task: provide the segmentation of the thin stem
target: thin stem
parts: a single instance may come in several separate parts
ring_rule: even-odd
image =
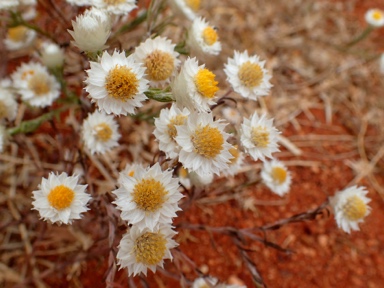
[[[64,106],[56,110],[52,111],[51,111],[41,116],[31,120],[22,121],[19,126],[7,129],[8,134],[12,136],[21,133],[29,133],[34,131],[40,127],[40,125],[49,120],[53,118],[53,116],[59,115],[62,112],[70,108],[70,106]]]
[[[347,49],[351,47],[361,41],[368,37],[371,32],[376,28],[372,26],[368,26],[363,32],[351,41],[348,43],[347,43],[346,47]]]

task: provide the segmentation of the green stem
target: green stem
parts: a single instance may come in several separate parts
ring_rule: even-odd
[[[51,111],[34,119],[23,121],[21,122],[19,126],[7,129],[7,133],[12,136],[21,133],[29,133],[34,131],[40,127],[40,125],[49,120],[58,115],[62,112],[68,109],[69,109],[70,106],[64,106],[56,110],[52,111]]]
[[[161,102],[171,102],[175,101],[175,100],[172,94],[168,88],[164,90],[155,88],[151,88],[147,91],[143,93],[149,98],[156,101]]]
[[[349,48],[361,41],[368,37],[371,32],[376,28],[372,26],[368,26],[363,32],[351,41],[348,43],[347,43],[346,47]]]

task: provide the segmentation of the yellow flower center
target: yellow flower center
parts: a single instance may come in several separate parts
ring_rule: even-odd
[[[34,75],[35,72],[33,70],[29,70],[24,72],[23,72],[21,76],[22,81],[23,80],[26,80],[27,77],[33,75]]]
[[[345,204],[342,208],[343,213],[346,218],[351,221],[356,221],[362,218],[366,215],[367,210],[367,206],[361,198],[356,195],[355,195],[348,198]]]
[[[118,5],[123,3],[127,1],[125,0],[103,0],[104,3],[108,5]]]
[[[24,26],[15,26],[17,27],[9,28],[8,31],[8,38],[13,41],[16,42],[21,42],[25,40],[27,36],[27,34],[28,28],[27,28]]]
[[[183,167],[182,166],[179,170],[179,177],[183,178],[187,178],[188,176],[188,171]]]
[[[194,152],[206,158],[211,159],[216,157],[220,153],[223,148],[224,140],[223,136],[219,129],[215,127],[211,127],[207,124],[206,126],[198,128],[194,131],[194,133],[191,138],[194,148]]]
[[[52,207],[58,210],[61,210],[70,207],[73,201],[75,194],[75,192],[71,189],[64,185],[59,185],[52,189],[49,193],[47,197],[49,202]]]
[[[280,167],[276,166],[278,167],[273,167],[271,173],[272,179],[280,185],[284,183],[286,181],[287,175],[287,170],[282,167]]]
[[[50,83],[49,79],[48,78],[45,74],[41,73],[36,73],[38,74],[33,73],[28,82],[28,88],[33,91],[36,96],[40,96],[46,94],[51,90]]]
[[[202,36],[205,43],[210,46],[217,42],[218,37],[217,33],[215,29],[209,26],[205,28],[202,33]]]
[[[383,18],[383,14],[382,11],[378,10],[374,10],[374,12],[372,14],[372,18],[377,21],[381,20]]]
[[[167,79],[171,76],[174,69],[174,57],[169,53],[160,50],[156,50],[149,54],[145,60],[145,65],[147,69],[146,72],[150,79],[156,81],[162,81]]]
[[[5,117],[9,114],[7,113],[8,111],[7,107],[3,101],[0,101],[0,119],[6,118]]]
[[[100,123],[94,127],[94,131],[96,132],[96,135],[95,135],[98,140],[102,142],[106,142],[111,139],[113,132],[110,126],[106,123]]]
[[[251,88],[256,87],[260,85],[263,79],[264,74],[261,67],[258,64],[248,61],[246,62],[240,66],[238,74],[239,79],[242,85],[248,88]]]
[[[201,2],[201,0],[185,0],[186,5],[192,10],[196,12],[199,10]]]
[[[167,126],[168,130],[168,134],[173,140],[177,135],[177,130],[175,126],[179,125],[183,125],[187,117],[183,115],[177,115],[177,116],[171,119],[169,124]]]
[[[234,157],[230,159],[230,161],[229,165],[232,165],[236,163],[239,157],[240,153],[237,148],[238,148],[237,145],[234,145],[233,147],[229,149],[229,153]]]
[[[135,185],[132,195],[134,203],[135,202],[139,209],[146,211],[151,212],[157,211],[166,202],[166,198],[168,191],[163,187],[162,183],[152,178],[148,179],[143,179]]]
[[[167,242],[164,236],[160,233],[146,232],[135,240],[134,248],[133,248],[137,263],[141,263],[148,266],[157,264],[164,258],[166,250],[166,244]]]
[[[269,132],[268,132],[266,127],[263,127],[259,126],[257,127],[253,127],[251,133],[251,140],[252,142],[256,147],[263,148],[267,147],[270,141],[269,138]]]
[[[213,78],[215,78],[215,74],[210,71],[209,70],[204,68],[205,69],[200,69],[197,73],[194,80],[197,90],[203,97],[209,98],[213,98],[215,94],[219,89],[218,86],[217,88],[218,82]]]
[[[134,98],[134,97],[138,92],[139,81],[136,76],[131,69],[124,66],[117,65],[112,69],[110,70],[106,78],[105,84],[105,88],[107,91],[109,96],[115,99],[120,101],[125,102],[130,99]]]

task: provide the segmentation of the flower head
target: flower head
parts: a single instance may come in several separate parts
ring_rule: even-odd
[[[264,183],[270,190],[280,196],[282,196],[289,192],[291,181],[291,176],[289,172],[283,163],[277,160],[273,159],[272,161],[264,161],[264,166],[261,172],[261,176]]]
[[[209,105],[212,105],[216,103],[213,99],[215,98],[215,94],[220,89],[217,87],[218,83],[215,79],[215,74],[203,67],[204,65],[199,66],[196,58],[188,58],[184,63],[180,73],[177,75],[172,84],[172,89],[177,105],[181,108],[186,107],[191,111],[196,110],[200,112],[205,112],[210,111]]]
[[[134,177],[137,176],[137,169],[143,170],[145,169],[142,164],[134,163],[132,164],[127,164],[125,168],[119,174],[118,183],[119,187],[121,187],[123,182],[124,182],[124,176]]]
[[[170,0],[170,4],[172,8],[177,13],[188,18],[190,20],[194,20],[196,16],[196,12],[200,9],[201,0]]]
[[[200,18],[195,18],[190,29],[189,30],[187,42],[188,45],[191,49],[198,57],[202,57],[207,54],[210,55],[218,55],[221,50],[221,44],[218,40],[218,36],[217,31],[215,27],[211,26],[206,22],[204,18],[198,17]]]
[[[213,182],[214,177],[214,173],[209,173],[202,175],[200,175],[195,172],[189,172],[187,168],[186,170],[184,167],[180,167],[178,174],[180,184],[183,185],[186,189],[190,189],[193,185],[194,186],[198,188],[202,188],[205,187]]]
[[[228,164],[228,168],[222,171],[225,176],[227,176],[231,175],[232,176],[237,174],[243,164],[244,160],[244,154],[238,148],[236,144],[229,149],[229,151],[232,156],[229,163]]]
[[[18,26],[9,28],[8,27],[6,38],[4,39],[4,43],[7,49],[10,50],[17,50],[30,47],[34,42],[36,38],[36,32],[33,30],[21,25]]]
[[[92,5],[93,0],[66,0],[66,2],[72,5],[81,6],[88,6]]]
[[[177,131],[176,126],[184,124],[187,118],[190,113],[186,107],[182,110],[178,109],[175,104],[173,104],[169,109],[167,108],[162,109],[160,113],[159,118],[155,118],[155,129],[153,133],[159,142],[159,149],[166,153],[167,158],[173,158],[177,157],[180,149],[175,139],[177,135]]]
[[[227,79],[233,88],[235,92],[239,93],[243,97],[255,100],[259,97],[268,95],[269,91],[272,86],[269,81],[271,77],[268,72],[264,67],[266,61],[260,61],[258,55],[248,56],[247,50],[242,53],[235,51],[234,54],[234,58],[229,58],[224,70],[227,76]]]
[[[246,151],[250,154],[255,161],[259,159],[265,162],[265,157],[272,158],[272,153],[279,151],[277,141],[277,137],[280,132],[273,126],[273,119],[267,119],[264,113],[260,118],[255,112],[250,119],[244,118],[243,124],[241,124],[241,142]]]
[[[0,86],[0,120],[6,118],[10,121],[14,120],[16,116],[17,112],[18,105],[15,99],[14,100],[14,95],[7,89]]]
[[[223,115],[226,120],[233,124],[241,124],[239,123],[243,120],[242,119],[241,115],[238,109],[227,106],[228,107],[224,107],[221,111]]]
[[[137,226],[133,226],[123,237],[120,242],[119,249],[117,255],[118,263],[121,269],[127,267],[129,276],[133,275],[134,276],[142,273],[146,276],[148,268],[155,273],[158,266],[162,267],[165,259],[172,259],[172,255],[169,250],[179,245],[171,238],[177,233],[173,231],[171,225],[167,225],[161,224],[153,229],[145,228],[141,230]]]
[[[3,0],[1,1],[0,2],[0,11],[3,10],[10,10],[19,6],[20,5],[20,1],[18,0]]]
[[[229,135],[223,131],[226,124],[219,120],[214,122],[212,114],[204,113],[192,113],[184,124],[176,127],[177,131],[176,141],[181,148],[179,155],[179,162],[181,162],[185,168],[192,172],[195,172],[201,176],[207,174],[211,174],[213,173],[219,175],[222,170],[228,168],[228,164],[233,157],[229,151],[232,146],[227,141]]]
[[[24,101],[27,101],[30,105],[40,107],[45,107],[51,105],[60,95],[60,85],[56,79],[51,75],[49,73],[46,67],[38,63],[32,63],[24,63],[11,75],[13,82],[14,86]]]
[[[174,51],[175,45],[170,40],[163,37],[157,37],[153,39],[149,38],[135,49],[135,53],[133,55],[137,61],[143,64],[146,69],[147,79],[150,80],[150,83],[155,86],[161,86],[170,82],[171,77],[173,77],[177,69],[180,64],[180,60],[178,59],[179,53]]]
[[[122,211],[121,218],[127,221],[131,224],[141,229],[147,228],[152,229],[159,223],[172,224],[172,218],[177,216],[176,212],[180,210],[178,206],[178,202],[183,196],[178,190],[178,179],[172,177],[172,171],[168,170],[162,171],[160,166],[157,162],[155,165],[149,168],[145,169],[139,166],[136,168],[132,176],[120,173],[120,187],[112,192],[118,197],[114,203],[117,205],[118,209]]]
[[[73,42],[80,50],[88,52],[95,52],[103,50],[107,47],[105,44],[108,39],[111,32],[111,19],[106,13],[99,10],[89,9],[82,15],[77,16],[75,21],[72,21],[73,31],[68,29],[68,31],[75,41]]]
[[[96,111],[92,114],[89,114],[87,119],[84,120],[83,125],[83,132],[82,134],[85,145],[90,150],[92,154],[97,153],[104,153],[119,145],[118,144],[118,141],[121,135],[118,131],[118,125],[113,116],[107,115],[102,112]]]
[[[352,230],[359,230],[358,224],[362,222],[365,217],[370,213],[371,208],[367,204],[371,201],[366,195],[368,192],[365,187],[352,186],[336,193],[334,197],[330,197],[330,203],[335,215],[336,222],[339,228],[340,228],[349,234]]]
[[[64,172],[59,175],[57,175],[52,172],[48,175],[48,179],[42,177],[42,181],[38,188],[39,190],[32,191],[34,200],[32,203],[33,207],[32,209],[39,211],[40,217],[53,223],[63,224],[71,224],[72,220],[81,218],[81,213],[88,211],[87,204],[91,198],[89,194],[85,193],[86,185],[77,185],[79,176],[69,176]]]
[[[376,8],[374,9],[370,9],[366,12],[365,17],[366,22],[370,25],[374,27],[380,27],[384,26],[384,11]]]
[[[41,60],[43,64],[49,68],[55,68],[63,66],[65,56],[64,55],[64,51],[57,45],[58,44],[45,42],[42,46],[40,51],[41,55]]]
[[[108,114],[113,113],[117,115],[126,115],[129,113],[134,113],[135,108],[143,105],[140,103],[148,98],[143,93],[148,89],[148,80],[144,79],[144,73],[145,69],[138,63],[134,60],[133,56],[126,57],[124,51],[120,53],[116,51],[110,56],[106,50],[102,56],[99,62],[90,62],[91,69],[86,70],[88,77],[85,82],[87,85],[85,88],[92,100],[92,102],[96,102],[100,110],[104,111]]]
[[[135,0],[93,0],[93,5],[99,9],[103,9],[108,12],[117,15],[126,15],[138,6],[135,4]]]

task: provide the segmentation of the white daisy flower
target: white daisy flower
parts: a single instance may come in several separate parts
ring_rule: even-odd
[[[112,191],[117,197],[115,203],[121,212],[121,218],[126,221],[142,230],[145,228],[153,229],[158,223],[171,224],[172,218],[177,216],[176,212],[181,210],[178,206],[178,202],[183,196],[178,190],[178,178],[172,178],[173,171],[170,170],[162,171],[158,162],[154,165],[146,169],[140,167],[136,167],[133,177],[120,172],[120,181],[121,187]]]
[[[63,224],[71,224],[72,220],[79,219],[83,216],[80,214],[88,210],[87,204],[91,198],[89,194],[85,193],[87,185],[78,185],[78,180],[79,176],[69,176],[64,172],[59,175],[55,175],[52,171],[47,178],[42,178],[42,182],[38,187],[39,190],[32,191],[34,200],[32,203],[33,207],[32,209],[39,211],[40,217],[53,223]]]
[[[368,192],[365,187],[352,186],[336,193],[333,197],[330,197],[330,204],[333,210],[335,215],[335,219],[339,228],[340,228],[349,234],[352,230],[360,230],[358,224],[363,222],[365,217],[370,213],[371,208],[367,205],[371,200],[366,196]]]
[[[124,182],[124,176],[121,175],[123,175],[131,177],[135,177],[137,175],[136,173],[137,169],[141,169],[141,170],[145,169],[142,164],[134,163],[132,164],[127,164],[125,168],[119,174],[118,182],[118,186],[121,187],[123,182]]]
[[[215,27],[211,26],[206,22],[204,18],[200,17],[199,18],[195,18],[190,29],[189,29],[187,41],[187,45],[191,48],[192,52],[196,54],[196,56],[200,57],[204,57],[205,54],[212,55],[218,55],[221,50],[221,44],[218,40],[218,35]]]
[[[234,58],[228,58],[228,62],[225,66],[224,72],[227,74],[227,80],[231,85],[235,92],[239,93],[243,97],[255,100],[259,97],[268,95],[269,91],[272,86],[269,81],[271,77],[268,72],[264,67],[266,61],[260,61],[258,55],[248,56],[247,50],[242,53],[235,51],[234,54]]]
[[[15,87],[20,95],[24,101],[27,101],[30,105],[40,107],[45,107],[50,105],[59,97],[61,92],[60,85],[56,79],[56,78],[49,74],[47,68],[39,63],[23,63],[11,76]]]
[[[117,15],[126,15],[138,6],[135,4],[136,0],[92,0],[94,6],[100,9],[103,9],[108,12]]]
[[[8,27],[6,38],[4,39],[4,43],[5,45],[8,50],[19,50],[25,48],[27,48],[33,45],[36,38],[36,32],[33,30],[21,25],[18,26],[9,28]]]
[[[19,0],[4,0],[0,1],[0,11],[3,10],[10,10],[19,6],[20,3]]]
[[[232,158],[228,164],[228,168],[224,170],[223,171],[223,175],[227,176],[231,175],[232,176],[237,174],[243,164],[244,160],[244,154],[238,148],[236,144],[229,149],[229,151],[233,158]]]
[[[4,149],[6,138],[6,130],[4,126],[0,124],[0,153],[2,153]]]
[[[91,6],[93,0],[66,0],[66,2],[72,5],[77,6]]]
[[[73,42],[80,50],[88,52],[95,52],[104,50],[107,46],[105,45],[110,35],[111,31],[111,20],[107,13],[99,10],[92,9],[88,10],[82,15],[77,16],[75,21],[72,21],[73,30],[67,30],[75,41]]]
[[[187,118],[190,113],[186,107],[182,110],[178,109],[174,103],[173,103],[170,109],[166,108],[162,109],[160,113],[159,118],[155,118],[155,129],[153,133],[159,142],[159,149],[165,153],[167,158],[173,159],[177,157],[179,152],[180,148],[174,138],[177,136],[177,131],[176,126],[184,124]]]
[[[374,27],[380,27],[384,26],[384,11],[376,8],[374,9],[369,9],[365,14],[365,19],[368,24]]]
[[[147,78],[154,87],[162,86],[170,82],[171,77],[173,77],[177,69],[180,64],[180,60],[178,59],[179,53],[175,52],[174,49],[176,45],[172,43],[169,39],[162,37],[157,37],[153,39],[149,38],[138,46],[133,54],[137,62],[141,62],[146,69]]]
[[[221,111],[223,115],[226,120],[233,124],[240,124],[241,120],[242,122],[242,117],[238,109],[227,106],[222,109],[221,110]]]
[[[96,153],[100,153],[102,154],[110,150],[118,145],[118,141],[121,136],[118,130],[118,125],[113,116],[107,115],[102,112],[96,111],[92,114],[88,114],[88,118],[84,120],[83,124],[82,135],[85,146],[90,150],[92,154]]]
[[[100,110],[104,111],[108,114],[113,113],[117,115],[124,115],[135,113],[135,108],[143,106],[141,102],[148,98],[143,94],[148,88],[148,81],[144,77],[145,68],[135,61],[133,56],[126,57],[124,51],[120,53],[115,50],[112,56],[106,50],[100,59],[100,63],[96,62],[90,62],[91,69],[86,70],[88,77],[85,82],[87,85],[85,88],[91,98],[92,102],[96,102]]]
[[[184,186],[185,188],[189,190],[193,185],[197,188],[202,188],[207,186],[212,183],[214,178],[214,174],[210,173],[205,174],[200,176],[200,175],[194,172],[188,172],[188,170],[183,167],[180,167],[178,173],[179,180],[180,184]]]
[[[275,159],[271,161],[264,161],[263,168],[261,172],[261,177],[265,185],[274,193],[282,197],[285,194],[289,192],[291,183],[291,176],[289,172],[283,163]]]
[[[42,63],[49,68],[53,68],[62,67],[63,65],[65,56],[64,55],[64,50],[60,48],[60,46],[54,43],[53,43],[46,42],[42,44],[40,51],[40,55]]]
[[[131,227],[120,241],[119,248],[117,255],[118,263],[121,269],[127,267],[128,271],[128,276],[135,276],[141,273],[143,273],[146,277],[148,269],[155,273],[158,266],[163,268],[164,259],[168,259],[172,260],[172,254],[169,250],[179,245],[171,238],[178,233],[173,231],[171,225],[167,225],[161,224],[153,229],[145,228],[141,230],[136,226]]]
[[[241,142],[247,153],[249,153],[256,162],[259,158],[260,159],[265,162],[265,157],[272,158],[272,153],[279,151],[277,142],[278,138],[277,138],[280,133],[273,125],[273,119],[267,119],[264,113],[260,118],[255,111],[250,119],[244,118],[243,122],[241,125]]]
[[[200,8],[201,0],[169,0],[170,5],[171,7],[176,13],[186,17],[191,21],[195,19],[196,17],[196,13]]]
[[[14,100],[14,95],[7,89],[0,86],[0,120],[6,117],[9,121],[13,121],[16,117],[18,105],[15,99]]]
[[[217,103],[213,100],[217,91],[219,90],[217,81],[215,81],[215,74],[203,67],[204,65],[199,66],[196,58],[188,58],[184,63],[180,73],[177,75],[172,84],[172,92],[175,98],[177,105],[181,108],[186,107],[191,111],[196,110],[200,112],[206,112],[210,111],[209,105],[213,105]]]
[[[193,283],[191,288],[204,288],[217,287],[215,286],[218,282],[218,279],[213,277],[206,277],[202,278],[197,278]]]
[[[184,124],[180,126],[176,126],[177,132],[176,141],[181,148],[179,155],[179,162],[190,171],[195,172],[201,176],[212,173],[219,175],[221,171],[228,168],[228,164],[233,157],[229,151],[232,146],[227,141],[229,134],[224,132],[225,123],[220,120],[214,122],[212,114],[204,113],[192,113]]]

